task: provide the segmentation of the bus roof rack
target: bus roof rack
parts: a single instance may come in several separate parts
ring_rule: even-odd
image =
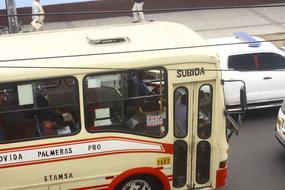
[[[259,47],[261,44],[262,43],[258,41],[252,37],[252,36],[245,32],[235,32],[234,34],[236,38],[240,39],[241,41],[246,42],[248,43],[249,47]]]

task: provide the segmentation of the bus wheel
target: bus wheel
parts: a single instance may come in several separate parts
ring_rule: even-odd
[[[152,176],[138,175],[129,178],[121,182],[116,189],[117,190],[163,190],[162,185],[158,179]]]

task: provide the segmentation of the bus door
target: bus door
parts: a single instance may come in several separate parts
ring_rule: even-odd
[[[211,160],[212,113],[213,101],[213,94],[214,82],[209,81],[201,83],[187,83],[177,84],[173,86],[173,102],[174,110],[173,115],[174,137],[174,155],[173,178],[173,187],[181,189],[197,188],[211,186],[210,166]]]

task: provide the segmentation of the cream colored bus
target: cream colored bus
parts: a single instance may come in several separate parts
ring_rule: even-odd
[[[222,85],[216,53],[205,45],[205,41],[187,27],[175,23],[157,22],[143,23],[57,31],[38,32],[15,35],[0,36],[1,51],[0,64],[0,189],[43,190],[58,190],[62,189],[83,190],[155,190],[217,189],[225,184],[227,173],[228,148],[225,109]],[[202,46],[195,48],[190,46]]]

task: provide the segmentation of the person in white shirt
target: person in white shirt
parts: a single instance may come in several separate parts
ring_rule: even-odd
[[[32,13],[33,14],[32,18],[33,22],[32,20],[31,24],[33,28],[33,31],[43,30],[43,27],[44,15],[34,15],[37,14],[43,14],[45,13],[43,8],[40,2],[40,0],[33,0]]]
[[[134,0],[134,4],[132,10],[133,11],[141,11],[139,12],[133,12],[133,16],[134,20],[133,22],[143,22],[145,21],[144,14],[142,11],[143,9],[144,0]]]
[[[188,94],[185,94],[180,97],[180,99],[175,104],[175,135],[179,137],[185,137],[187,133],[187,117],[188,111],[187,113],[188,99]]]

